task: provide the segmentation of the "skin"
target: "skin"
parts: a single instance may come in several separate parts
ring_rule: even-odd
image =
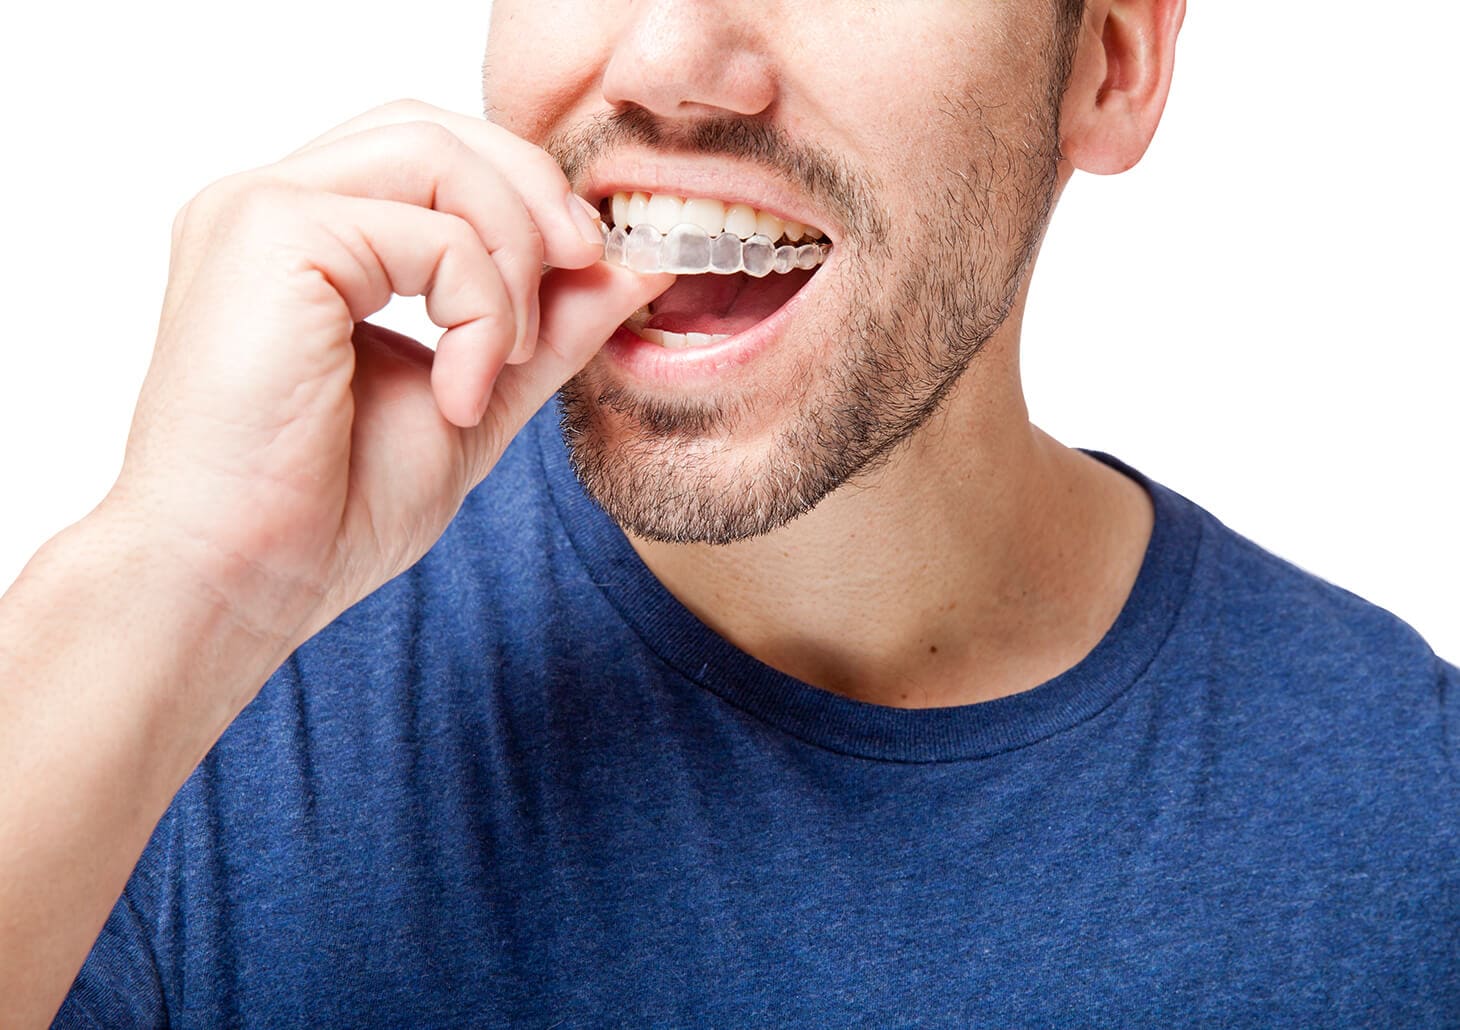
[[[1064,78],[1045,4],[846,5],[828,32],[823,4],[791,3],[764,8],[678,3],[597,5],[568,44],[544,58],[527,44],[564,16],[558,4],[496,4],[484,93],[493,120],[552,149],[609,113],[631,110],[652,118],[667,142],[683,140],[695,127],[728,119],[763,119],[832,161],[865,190],[835,212],[838,259],[818,273],[816,300],[802,304],[772,351],[702,387],[668,389],[642,382],[600,353],[566,393],[579,472],[657,577],[697,616],[743,650],[807,682],[876,704],[928,707],[984,700],[1035,686],[1078,662],[1111,626],[1139,570],[1152,519],[1148,497],[1125,477],[1051,439],[1029,424],[1018,375],[1019,333],[1031,259],[1053,198],[1080,160],[1102,172],[1134,160],[1164,96],[1161,62],[1141,56],[1141,41],[1167,40],[1180,18],[1175,5],[1148,7],[1150,23],[1097,4],[1082,30],[1063,118],[1052,99]],[[599,165],[652,165],[656,147],[609,141],[586,159],[563,162],[590,186]],[[750,160],[685,141],[668,168],[738,159],[752,176],[771,174]],[[848,61],[846,40],[876,40],[875,54]],[[684,429],[666,432],[661,412],[689,410]],[[1123,105],[1131,86],[1147,91],[1139,112]],[[901,413],[928,411],[943,390],[942,403],[925,423]]]
[[[276,164],[215,182],[179,212],[159,335],[117,483],[93,513],[46,544],[0,603],[0,943],[4,1026],[45,1026],[58,1007],[167,803],[221,733],[294,647],[426,551],[527,418],[592,359],[614,327],[669,283],[602,265],[557,165],[535,145],[592,114],[635,106],[672,121],[732,115],[770,120],[878,184],[892,248],[913,244],[919,192],[952,163],[922,169],[919,153],[978,155],[951,125],[921,117],[949,75],[991,99],[1025,100],[1044,3],[979,0],[911,5],[640,2],[577,4],[497,0],[487,84],[498,126],[405,102],[364,114]],[[894,705],[959,704],[1027,688],[1077,662],[1108,626],[1128,591],[1150,528],[1149,504],[1137,488],[1030,427],[1018,388],[1017,343],[1027,279],[1021,274],[999,325],[928,424],[798,520],[729,546],[632,540],[655,574],[707,623],[760,659],[826,688]],[[1182,0],[1096,0],[1087,14],[1059,122],[1057,186],[1077,168],[1110,173],[1135,163],[1149,141],[1165,98]],[[753,403],[741,439],[707,442],[711,473],[762,458],[793,411],[768,384],[789,368],[833,368],[835,339],[806,323],[728,388]],[[361,323],[394,293],[425,293],[429,314],[447,331],[435,356],[415,342]],[[1002,138],[1021,133],[1017,111],[989,106]],[[775,34],[756,28],[768,16],[786,19]]]

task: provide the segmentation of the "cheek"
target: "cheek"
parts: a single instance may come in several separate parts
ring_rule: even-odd
[[[843,148],[892,194],[915,191],[952,169],[961,168],[989,137],[1017,137],[1043,84],[1039,18],[1031,14],[1032,5],[1001,0],[959,0],[953,3],[918,2],[834,5],[841,15],[815,32],[804,32],[785,83],[798,94],[787,110],[807,110],[816,130],[836,148]]]
[[[618,17],[617,5],[607,2],[589,3],[573,0],[495,0],[483,69],[483,96],[488,118],[527,140],[540,143],[567,110],[587,97],[596,97],[595,89],[605,60],[605,21]]]

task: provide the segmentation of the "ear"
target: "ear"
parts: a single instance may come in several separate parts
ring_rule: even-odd
[[[1100,175],[1125,171],[1140,161],[1156,130],[1169,92],[1177,38],[1185,13],[1185,0],[1089,0],[1061,110],[1061,152],[1077,168]]]

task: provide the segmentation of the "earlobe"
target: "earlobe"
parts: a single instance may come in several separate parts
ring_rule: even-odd
[[[1061,112],[1061,145],[1063,155],[1078,169],[1098,174],[1123,172],[1138,162],[1153,137],[1169,93],[1176,42],[1185,11],[1185,0],[1091,0],[1081,31]]]

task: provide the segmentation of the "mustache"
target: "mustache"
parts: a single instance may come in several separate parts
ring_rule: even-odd
[[[794,141],[784,130],[760,119],[730,117],[697,121],[686,125],[671,125],[644,108],[634,107],[599,115],[549,136],[542,147],[555,158],[571,183],[578,183],[587,169],[616,149],[636,145],[670,153],[739,159],[762,166],[794,184],[819,204],[841,212],[848,231],[871,243],[884,243],[888,234],[887,218],[876,202],[877,191],[869,181],[844,161],[817,145]]]

